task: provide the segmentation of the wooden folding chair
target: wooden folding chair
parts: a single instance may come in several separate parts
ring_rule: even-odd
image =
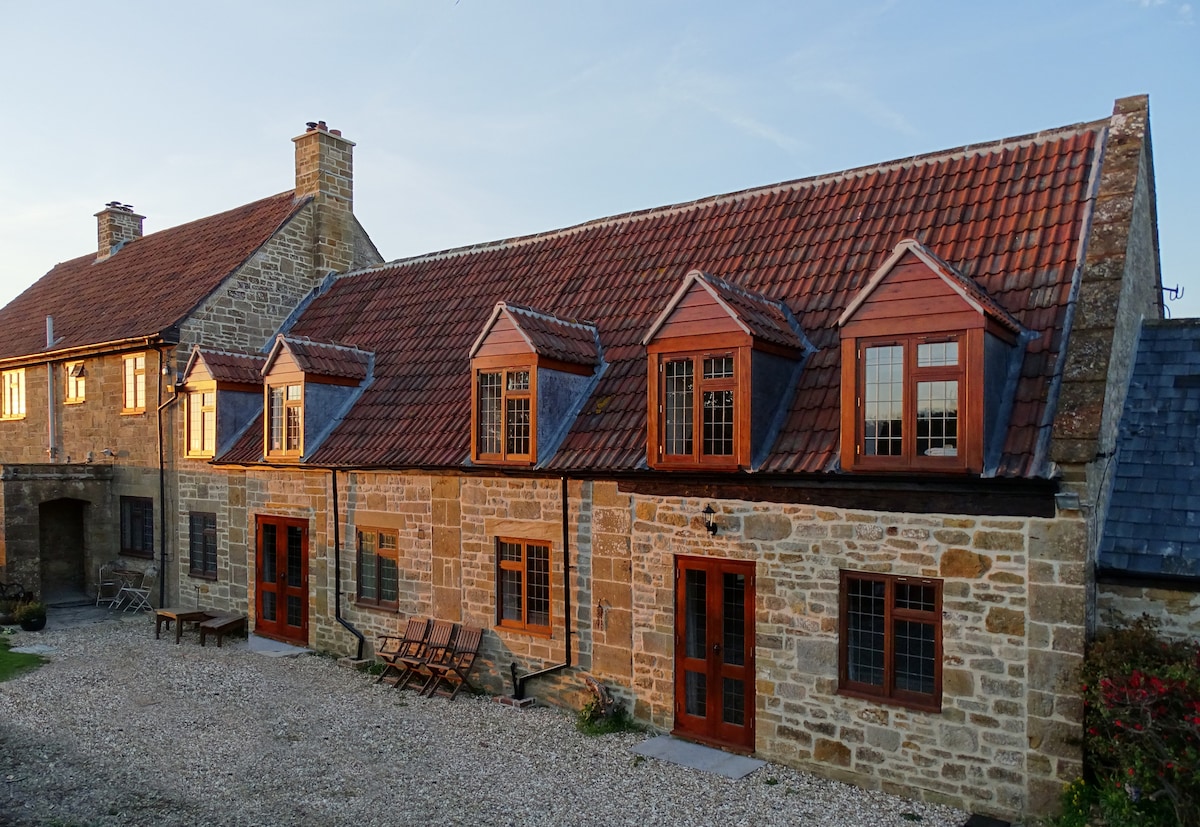
[[[429,662],[439,663],[446,659],[452,646],[456,625],[449,621],[435,620],[426,639],[418,652],[411,655],[400,656],[398,660],[404,670],[395,687],[403,690],[413,678],[428,671]]]
[[[452,701],[461,689],[467,685],[467,678],[473,668],[482,639],[482,629],[475,627],[465,627],[459,631],[455,644],[447,659],[439,662],[430,661],[426,666],[432,675],[421,692],[433,698],[437,694],[445,695]]]
[[[400,680],[404,671],[403,664],[399,662],[401,657],[413,657],[419,653],[429,634],[430,624],[426,618],[409,618],[402,636],[388,635],[379,635],[375,657],[384,665],[384,669],[376,679],[376,683],[385,681],[393,685]]]

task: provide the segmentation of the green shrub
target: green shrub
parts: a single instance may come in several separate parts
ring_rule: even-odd
[[[1091,645],[1084,662],[1082,691],[1085,705],[1085,764],[1101,811],[1109,825],[1178,825],[1182,827],[1200,827],[1200,715],[1200,646],[1193,642],[1169,642],[1158,637],[1156,621],[1144,616],[1129,627],[1112,633]]]
[[[584,734],[593,736],[613,733],[642,731],[643,727],[635,721],[622,704],[618,703],[612,707],[607,715],[603,714],[600,704],[594,699],[585,703],[577,715],[576,726],[577,730]]]

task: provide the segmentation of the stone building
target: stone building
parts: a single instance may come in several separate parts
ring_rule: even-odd
[[[352,143],[320,122],[295,139],[296,187],[292,190],[177,227],[143,236],[143,218],[128,205],[111,201],[98,214],[98,251],[60,263],[0,311],[0,373],[5,391],[0,430],[0,565],[5,577],[50,600],[70,599],[89,592],[100,563],[120,556],[129,569],[157,565],[169,571],[178,563],[173,514],[178,464],[184,453],[187,414],[180,403],[177,380],[193,345],[257,351],[328,275],[382,260],[352,213]]]
[[[1081,769],[1075,672],[1096,617],[1095,563],[1112,487],[1110,465],[1142,324],[1162,317],[1148,101],[1130,97],[1102,120],[588,222],[536,235],[378,264],[327,279],[280,327],[239,342],[190,338],[178,408],[196,412],[172,428],[169,593],[174,600],[248,612],[254,631],[333,653],[368,655],[376,635],[398,631],[409,616],[437,617],[485,630],[478,683],[489,690],[578,707],[585,673],[604,684],[643,720],[690,739],[799,766],[833,778],[1004,817],[1044,813]]]

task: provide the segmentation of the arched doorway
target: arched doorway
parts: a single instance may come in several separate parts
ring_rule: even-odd
[[[39,554],[41,562],[41,594],[46,603],[72,602],[87,598],[85,561],[86,555],[84,536],[85,514],[88,503],[82,500],[65,498],[43,502],[39,506]]]

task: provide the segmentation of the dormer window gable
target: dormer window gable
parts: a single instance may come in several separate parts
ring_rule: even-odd
[[[901,241],[839,318],[841,349],[841,466],[852,471],[911,471],[982,473],[991,443],[1001,437],[1005,390],[1014,360],[1020,357],[1026,336],[1021,324],[981,287],[915,240]]]
[[[212,458],[231,446],[254,420],[261,408],[263,356],[202,349],[195,345],[183,374],[182,389],[185,405],[184,453],[187,457],[201,459]]]
[[[730,470],[755,468],[766,456],[791,401],[805,357],[813,350],[790,309],[784,304],[694,269],[685,276],[684,281],[642,339],[648,358],[648,414],[647,461],[650,468]]]
[[[540,310],[508,302],[499,302],[469,351],[472,382],[471,463],[486,465],[538,466],[546,464],[555,453],[603,370],[604,363],[597,329],[591,323],[566,320]]]
[[[370,382],[373,374],[374,354],[355,347],[278,334],[261,371],[261,386],[264,429],[264,455],[268,460],[301,461],[315,451]]]

